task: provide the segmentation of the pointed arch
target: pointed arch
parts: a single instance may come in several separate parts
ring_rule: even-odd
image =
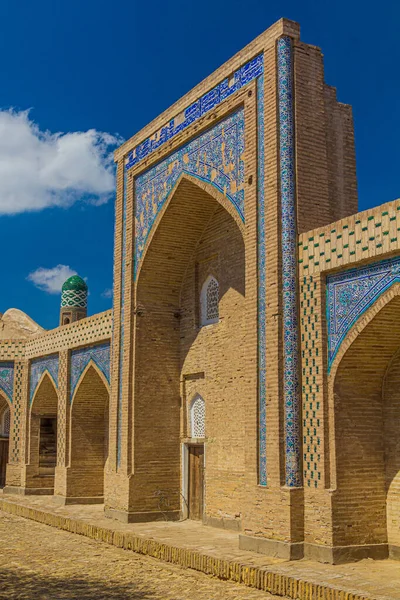
[[[215,186],[211,183],[201,179],[200,177],[184,172],[182,172],[173,188],[166,198],[153,223],[144,241],[143,247],[138,253],[135,247],[134,276],[137,281],[148,250],[165,213],[170,205],[177,192],[186,181],[207,193],[212,198],[218,202],[233,218],[244,237],[245,229],[244,217],[242,218],[232,202]]]
[[[68,495],[76,498],[83,497],[88,497],[101,502],[104,494],[104,469],[108,454],[109,394],[109,385],[103,373],[96,363],[91,360],[86,367],[76,387],[71,406],[70,416],[69,443]]]
[[[344,338],[332,363],[329,375],[329,380],[332,387],[335,377],[335,376],[342,359],[350,347],[361,333],[380,311],[397,296],[400,296],[400,282],[393,282],[387,290],[381,294],[369,308],[354,322],[350,330]]]
[[[87,373],[91,367],[95,370],[104,384],[109,395],[110,391],[110,385],[103,371],[96,362],[92,356],[87,364],[76,383],[75,387],[71,396],[70,401],[71,405],[73,405],[74,400],[81,384],[85,378]]]
[[[45,369],[36,385],[36,386],[31,396],[30,402],[30,406],[31,412],[36,398],[44,381],[48,379],[51,385],[54,389],[54,391],[58,399],[58,392],[57,385],[51,373],[46,369]]]

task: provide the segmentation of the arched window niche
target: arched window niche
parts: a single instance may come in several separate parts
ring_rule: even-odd
[[[215,277],[209,274],[202,287],[200,297],[200,326],[204,326],[219,322],[219,284]]]
[[[192,438],[205,438],[205,402],[203,398],[198,394],[196,394],[192,401],[190,405],[189,415],[190,419],[190,434]]]

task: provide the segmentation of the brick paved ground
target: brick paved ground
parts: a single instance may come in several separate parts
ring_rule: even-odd
[[[230,582],[221,581],[195,571],[187,570],[127,551],[12,515],[0,511],[0,598],[14,599],[45,600],[71,599],[82,600],[88,599],[177,600],[271,600],[278,597]]]

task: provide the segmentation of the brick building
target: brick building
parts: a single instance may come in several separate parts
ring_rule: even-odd
[[[400,341],[400,200],[358,214],[352,113],[350,106],[337,102],[335,89],[324,83],[322,51],[301,41],[297,23],[280,20],[116,151],[117,175],[113,311],[86,318],[86,286],[80,278],[64,284],[59,329],[0,340],[0,425],[9,444],[5,490],[16,493],[52,493],[55,501],[67,503],[104,502],[106,516],[128,522],[161,519],[202,519],[206,525],[239,530],[241,548],[294,559],[304,556],[331,563],[366,557],[400,556]]]

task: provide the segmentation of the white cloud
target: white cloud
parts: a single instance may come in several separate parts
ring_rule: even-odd
[[[100,205],[105,202],[113,195],[115,185],[113,160],[111,150],[123,140],[118,137],[92,129],[85,132],[55,133],[43,131],[30,119],[29,111],[0,110],[0,214],[12,214],[43,209],[52,206],[69,206],[81,198]]]
[[[108,288],[104,290],[101,295],[103,298],[107,298],[108,299],[113,297],[113,292],[112,288]]]
[[[77,274],[77,272],[66,265],[59,264],[56,267],[48,269],[41,267],[30,273],[27,278],[29,281],[33,282],[36,287],[50,294],[57,294],[61,292],[62,284],[71,276]]]

